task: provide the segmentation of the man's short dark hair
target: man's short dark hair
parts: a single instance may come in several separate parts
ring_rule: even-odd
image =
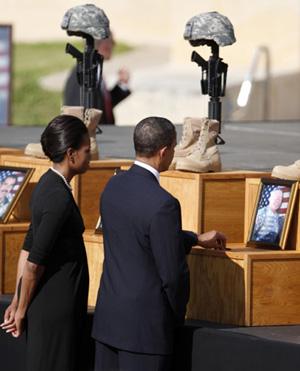
[[[160,117],[147,117],[138,123],[135,128],[134,133],[134,146],[136,154],[140,156],[146,157],[150,157],[154,155],[159,150],[164,147],[170,147],[176,138],[176,131],[175,127],[168,119]]]

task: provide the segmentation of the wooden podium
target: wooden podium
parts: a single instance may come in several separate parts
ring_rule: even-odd
[[[297,197],[287,244],[286,250],[272,251],[245,247],[258,191],[260,179],[256,178],[247,178],[245,190],[245,206],[243,242],[229,245],[232,249],[226,252],[206,250],[194,247],[188,259],[190,268],[191,282],[191,294],[187,313],[187,317],[191,319],[199,319],[227,324],[251,326],[300,324],[300,211],[299,191]]]
[[[191,294],[186,318],[212,321],[227,324],[253,326],[262,325],[300,324],[300,252],[300,205],[298,196],[286,251],[270,251],[247,248],[245,246],[259,183],[260,177],[270,177],[269,173],[241,171],[203,174],[174,171],[168,171],[161,174],[161,185],[181,202],[183,228],[201,233],[211,229],[220,230],[226,234],[230,243],[231,250],[226,252],[206,250],[195,247],[188,258],[191,280]],[[132,161],[126,160],[92,160],[89,172],[73,179],[72,184],[75,199],[80,207],[87,228],[84,237],[88,259],[90,278],[90,288],[88,302],[90,306],[95,306],[103,262],[103,235],[94,233],[95,227],[98,217],[98,199],[106,183],[117,168],[130,166]],[[2,294],[14,291],[18,254],[28,227],[29,216],[28,201],[34,186],[40,177],[51,165],[49,161],[25,156],[19,153],[9,154],[0,152],[0,161],[1,165],[36,168],[27,190],[20,200],[14,213],[15,220],[27,222],[0,225],[0,257],[1,261],[0,288]]]
[[[187,318],[243,326],[280,325],[300,324],[300,251],[270,251],[247,248],[239,246],[231,246],[232,250],[224,252],[220,251],[205,250],[197,247],[193,249],[188,259],[191,278],[191,290],[187,313]]]
[[[119,159],[106,159],[91,161],[89,170],[85,173],[77,176],[73,178],[71,183],[75,200],[80,208],[86,228],[95,228],[99,215],[99,198],[106,184],[116,170],[124,166],[129,166],[133,160]],[[0,156],[1,165],[10,166],[34,168],[35,170],[31,178],[29,183],[23,193],[14,212],[15,221],[30,221],[29,201],[34,187],[40,178],[49,168],[52,164],[48,159],[40,159],[29,156],[19,154],[12,155],[4,154]]]
[[[34,168],[35,170],[31,178],[14,209],[11,218],[7,224],[0,224],[0,294],[9,294],[14,292],[17,267],[17,262],[20,250],[29,226],[30,214],[29,203],[33,189],[40,178],[51,166],[51,162],[45,159],[40,159],[24,155],[20,150],[0,148],[0,164],[3,166]],[[88,247],[90,247],[93,241],[98,240],[99,235],[94,236],[94,232],[99,215],[99,198],[106,184],[116,170],[123,166],[129,166],[132,162],[131,160],[108,159],[104,160],[90,161],[90,169],[84,174],[74,177],[71,183],[73,190],[74,197],[81,211],[86,228],[92,230],[86,233]],[[93,249],[87,248],[91,281],[91,293],[88,301],[94,305],[96,296],[96,289],[93,289],[93,285],[99,285],[100,272],[95,266],[101,267],[102,273],[102,263],[98,265],[99,256],[94,254]],[[97,251],[102,251],[103,255],[103,248]]]
[[[23,242],[29,226],[29,222],[25,223],[0,224],[0,290],[0,294],[9,294],[14,293],[15,289],[18,259],[21,247],[23,246]]]
[[[245,192],[247,178],[253,178],[270,177],[270,173],[249,171],[232,171],[216,173],[196,173],[177,171],[168,171],[160,174],[160,184],[168,191],[180,201],[181,207],[183,229],[193,231],[199,233],[215,229],[221,231],[226,234],[229,242],[238,243],[243,241],[244,237]]]

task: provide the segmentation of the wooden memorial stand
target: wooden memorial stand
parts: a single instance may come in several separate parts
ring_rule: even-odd
[[[86,229],[95,228],[99,215],[99,198],[106,184],[115,171],[123,166],[130,165],[133,160],[125,160],[106,159],[91,161],[89,170],[85,173],[77,176],[72,179],[71,185],[73,189],[74,198],[80,208]],[[34,187],[40,178],[51,166],[51,162],[46,159],[40,159],[24,155],[9,155],[5,154],[0,157],[1,164],[5,166],[10,166],[34,168],[35,170],[26,189],[23,193],[18,203],[18,207],[14,213],[16,220],[30,220],[29,201]]]
[[[270,173],[257,172],[251,171],[232,171],[216,173],[196,173],[177,171],[166,171],[160,175],[160,184],[168,191],[179,200],[181,207],[183,229],[193,231],[197,233],[202,233],[209,230],[218,230],[223,232],[227,237],[229,242],[239,242],[243,241],[244,228],[245,198],[246,181],[249,177],[253,178],[270,177]]]
[[[98,291],[100,280],[102,273],[102,269],[104,257],[103,239],[103,235],[100,233],[95,234],[95,230],[87,230],[84,234],[84,240],[87,256],[89,271],[89,277],[90,281],[89,288],[88,303],[89,307],[94,307],[96,303]]]
[[[29,222],[25,223],[16,223],[0,224],[0,290],[0,294],[10,294],[15,292],[16,277],[17,271],[17,266],[19,254],[25,237],[29,226]]]
[[[286,250],[276,251],[257,249],[245,247],[259,185],[259,179],[250,179],[246,179],[245,202],[244,242],[237,244],[229,244],[230,251],[217,251],[205,250],[197,247],[193,248],[188,260],[191,274],[191,291],[190,300],[188,305],[187,318],[211,321],[227,324],[251,326],[300,324],[300,234],[299,191],[297,197],[292,222],[287,243]]]
[[[161,174],[161,185],[177,198],[181,202],[183,228],[200,233],[212,229],[220,230],[227,235],[231,251],[212,251],[195,247],[188,258],[191,280],[191,294],[186,318],[212,321],[227,324],[252,326],[261,325],[275,325],[300,324],[300,221],[299,192],[297,198],[286,251],[275,251],[247,248],[245,246],[259,183],[261,177],[269,177],[270,173],[241,171],[203,174],[174,171],[168,171]],[[91,162],[91,168],[87,173],[77,177],[72,182],[74,196],[82,212],[87,229],[84,235],[90,274],[90,288],[88,302],[90,306],[95,306],[103,262],[103,236],[95,233],[95,227],[98,217],[98,199],[107,181],[118,167],[128,167],[132,161],[122,160],[100,160]],[[24,197],[20,200],[14,214],[19,223],[0,224],[0,260],[1,264],[0,287],[2,293],[14,292],[14,288],[18,253],[29,224],[28,201],[34,186],[40,177],[50,166],[50,161],[32,158],[21,154],[4,154],[0,152],[0,163],[7,166],[32,167],[36,169]]]
[[[14,292],[15,288],[15,282],[19,252],[22,245],[29,226],[30,216],[29,203],[33,189],[40,178],[49,168],[51,164],[50,160],[36,158],[24,155],[21,150],[17,150],[4,148],[0,148],[0,165],[17,167],[34,168],[35,170],[29,182],[24,190],[13,211],[11,218],[7,224],[0,224],[0,294],[9,294]],[[84,174],[75,177],[71,183],[73,190],[74,197],[81,211],[87,230],[92,229],[86,232],[88,245],[90,248],[92,241],[99,240],[99,235],[94,236],[94,232],[97,221],[99,217],[99,198],[107,182],[113,175],[115,171],[123,166],[129,166],[132,162],[132,160],[121,159],[121,160],[110,159],[91,161],[89,170]],[[95,268],[97,265],[102,268],[102,262],[98,265],[99,256],[94,254],[93,249],[87,249],[91,279],[91,291],[94,294],[89,296],[89,302],[95,304],[95,296],[93,288],[93,282],[98,285],[99,281],[100,271]],[[98,252],[103,251],[102,247]],[[97,280],[93,278],[97,275]]]

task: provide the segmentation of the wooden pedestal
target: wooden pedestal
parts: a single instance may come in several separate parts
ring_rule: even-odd
[[[243,242],[244,232],[245,190],[245,180],[250,177],[254,178],[269,177],[270,173],[243,171],[212,173],[195,173],[176,171],[169,171],[161,173],[160,182],[163,187],[179,200],[181,205],[183,229],[190,230],[200,233],[210,230],[218,230],[223,232],[227,237],[229,242]]]
[[[16,148],[4,147],[0,147],[0,165],[3,165],[1,156],[2,157],[4,155],[24,155],[24,150]]]
[[[89,286],[88,305],[91,307],[94,307],[96,303],[100,280],[102,273],[102,269],[104,257],[103,238],[102,234],[94,234],[94,230],[87,230],[84,234],[84,241],[87,255],[89,271],[89,277],[90,281]]]
[[[24,241],[25,236],[29,227],[29,223],[20,223],[16,224],[0,224],[0,291],[1,294],[11,294],[15,292],[16,277],[17,271],[17,264],[20,251]]]
[[[234,248],[230,251],[223,252],[193,248],[192,252],[189,257],[189,262],[191,277],[191,291],[187,314],[187,318],[192,319],[204,320],[227,324],[252,326],[300,324],[300,252],[290,251],[264,251],[247,248]]]
[[[95,228],[99,215],[99,198],[106,184],[115,171],[122,166],[131,164],[132,160],[119,160],[110,159],[106,160],[96,160],[90,162],[90,169],[85,173],[74,177],[71,183],[73,190],[74,197],[81,211],[86,228]],[[9,166],[25,167],[34,168],[35,170],[29,183],[23,193],[13,214],[16,221],[30,221],[29,203],[33,189],[40,178],[49,168],[52,164],[49,160],[36,158],[23,155],[2,155],[1,158],[2,165]]]

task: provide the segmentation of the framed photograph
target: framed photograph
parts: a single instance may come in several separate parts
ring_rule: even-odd
[[[7,125],[11,124],[11,102],[12,70],[12,25],[0,25],[0,127],[3,125]]]
[[[14,167],[0,166],[0,223],[6,223],[13,211],[13,209],[21,195],[25,187],[33,173],[34,169],[30,168],[20,168]]]
[[[249,246],[276,248],[284,249],[288,234],[298,186],[298,182],[276,179],[267,179],[263,178],[260,183],[258,195],[252,218],[247,245]]]

